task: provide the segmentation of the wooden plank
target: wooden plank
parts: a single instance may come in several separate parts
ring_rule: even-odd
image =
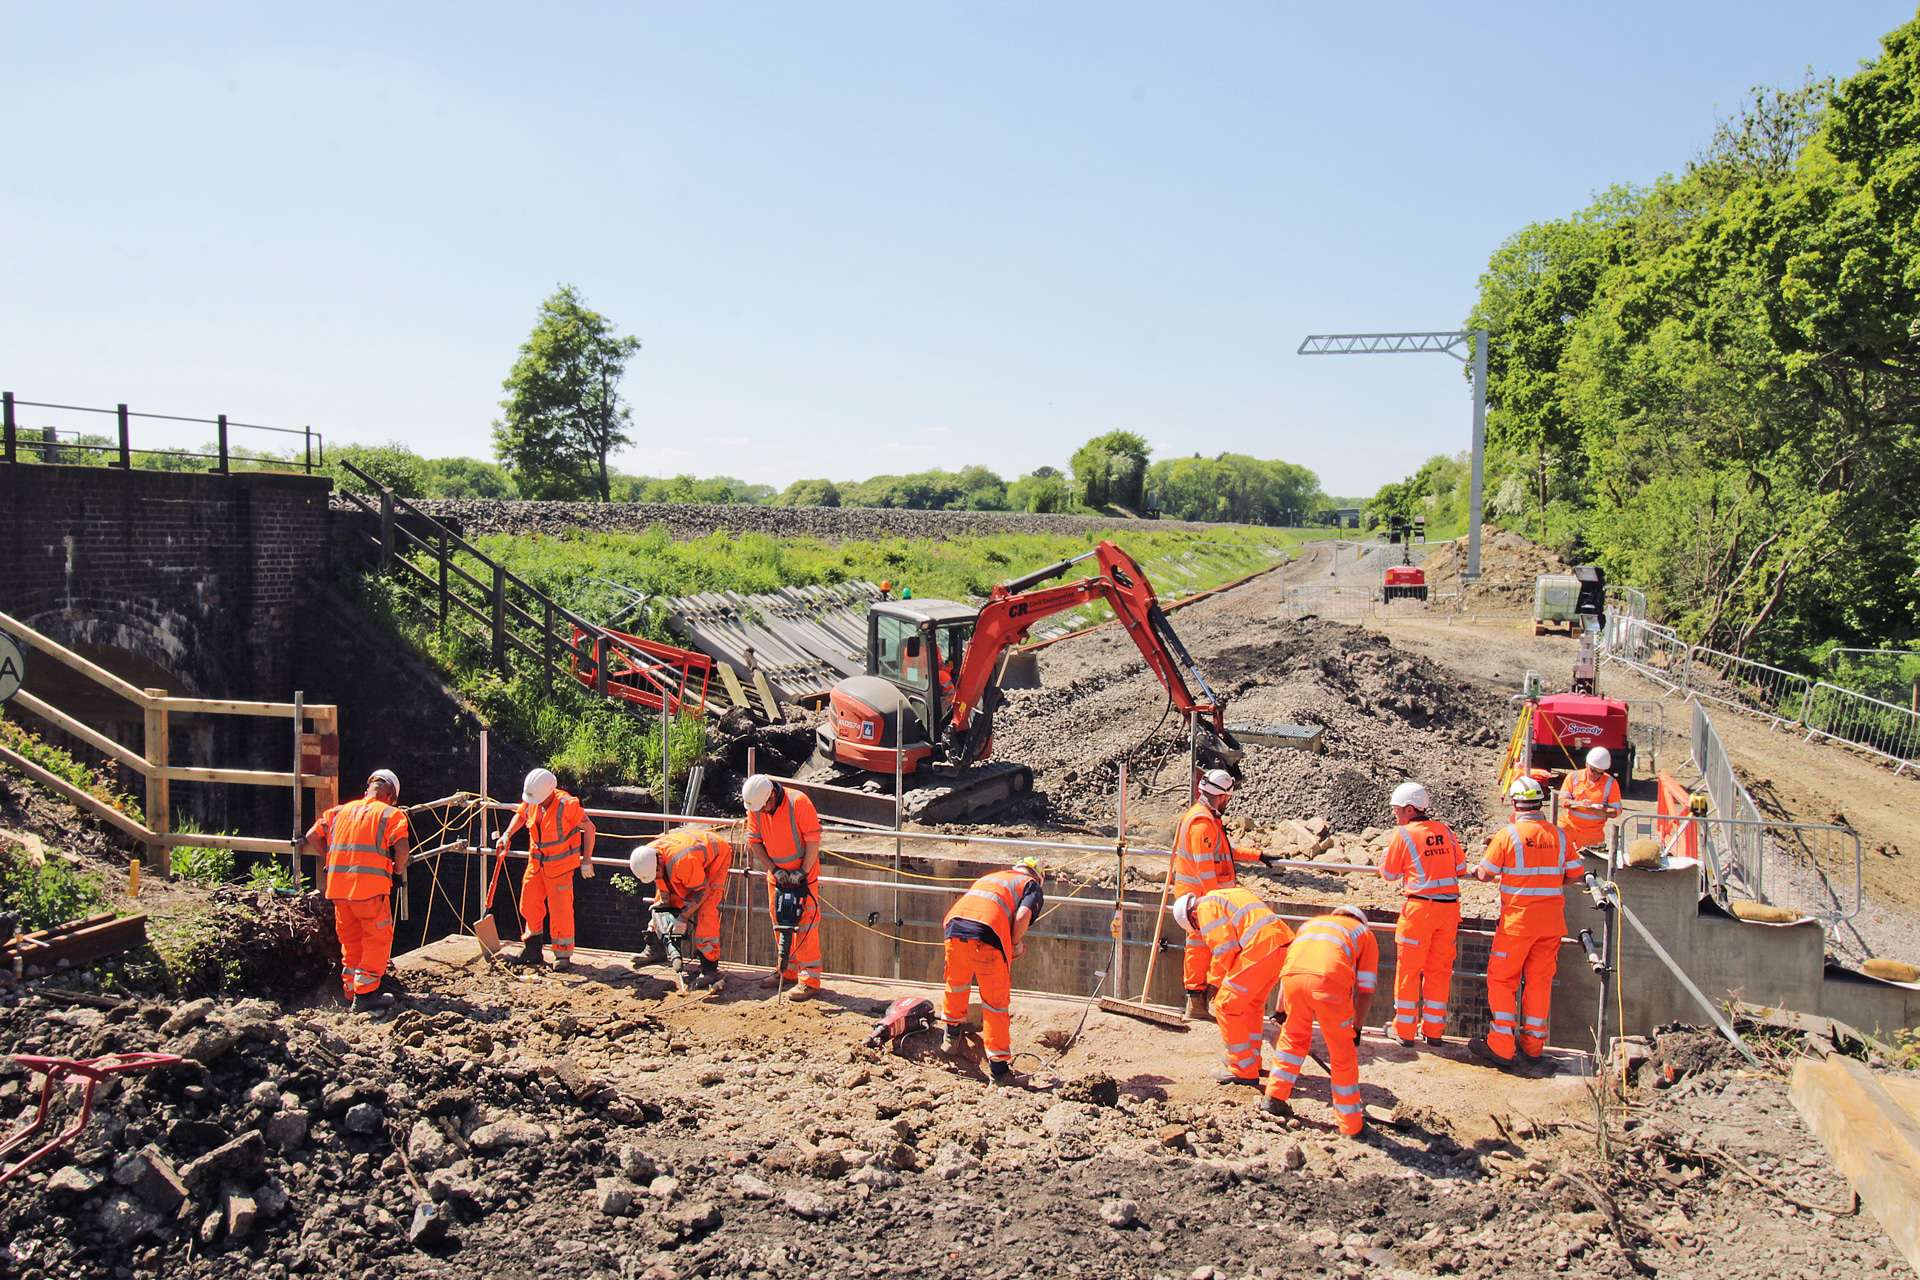
[[[763,711],[770,722],[777,722],[782,719],[777,700],[763,672],[756,668],[752,673],[754,687],[761,701]]]
[[[22,689],[16,693],[13,702],[84,742],[96,750],[144,776],[149,766],[139,753],[104,735]]]
[[[146,915],[138,914],[94,923],[83,928],[74,929],[49,940],[45,946],[22,950],[16,949],[20,940],[16,939],[11,950],[23,960],[26,968],[50,971],[63,960],[69,965],[87,964],[138,945],[146,936]]]
[[[715,667],[721,678],[726,699],[734,707],[751,710],[751,703],[738,675],[730,664],[720,663]]]
[[[251,837],[221,834],[195,833],[170,833],[156,839],[168,848],[185,846],[226,849],[237,851],[273,854],[286,854],[292,851],[292,840],[261,837]]]
[[[12,634],[15,638],[127,700],[144,707],[148,699],[139,689],[6,614],[0,612],[0,629]]]
[[[1920,1125],[1892,1100],[1863,1063],[1837,1055],[1821,1060],[1803,1059],[1796,1065],[1790,1087],[1791,1100],[1814,1133],[1821,1139],[1835,1164],[1911,1266],[1920,1271]]]
[[[294,704],[290,703],[170,697],[160,690],[149,691],[172,714],[227,714],[262,717],[293,718],[295,711]],[[305,715],[316,718],[328,708],[319,705],[304,706]]]
[[[138,840],[150,841],[154,833],[130,817],[63,779],[47,771],[10,748],[0,744],[0,760],[23,773],[38,784],[56,792],[85,811]]]
[[[169,713],[164,690],[149,689],[145,710],[143,748],[148,767],[146,774],[146,820],[152,834],[148,839],[149,857],[156,872],[164,877],[170,875],[170,858],[167,845],[160,839],[171,829],[170,812],[170,783],[164,772],[169,760]]]
[[[260,771],[203,767],[171,766],[164,769],[164,776],[171,781],[190,781],[194,782],[287,787],[294,785],[295,775],[290,772]]]

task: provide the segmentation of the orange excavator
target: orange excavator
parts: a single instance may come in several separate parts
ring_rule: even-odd
[[[1237,764],[1242,750],[1224,722],[1225,708],[1174,631],[1139,564],[1110,541],[1088,551],[993,587],[984,605],[918,598],[878,600],[869,611],[866,674],[844,679],[830,693],[831,716],[816,729],[818,756],[846,770],[913,779],[917,800],[914,816],[934,820],[983,812],[1031,787],[1031,769],[1016,763],[990,763],[994,714],[1003,705],[1002,685],[1026,680],[1033,658],[1015,652],[1035,623],[1087,603],[1107,602],[1168,694],[1172,707],[1193,725],[1203,767]],[[1085,560],[1096,559],[1099,572],[1073,582],[1039,587]]]

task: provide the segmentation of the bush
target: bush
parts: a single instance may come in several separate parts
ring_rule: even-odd
[[[170,865],[173,875],[189,882],[215,887],[235,879],[236,861],[232,850],[195,846],[180,846],[170,850]],[[181,819],[176,825],[176,831],[182,834],[206,834],[190,821]]]
[[[36,865],[29,857],[8,847],[0,845],[0,911],[16,918],[19,932],[37,931],[97,912],[107,902],[98,876],[77,871],[63,860],[51,859]]]
[[[0,742],[42,768],[136,821],[144,823],[144,817],[139,804],[118,787],[115,777],[109,769],[89,767],[61,748],[49,744],[18,722],[7,719],[4,708],[0,708]]]
[[[308,889],[308,881],[304,875],[297,876],[285,865],[276,860],[258,862],[249,868],[247,876],[248,887],[257,891],[294,894],[303,893]]]

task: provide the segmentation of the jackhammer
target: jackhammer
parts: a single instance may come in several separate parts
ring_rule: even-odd
[[[809,888],[804,873],[776,872],[773,917],[778,943],[778,957],[776,971],[778,982],[777,996],[784,993],[784,976],[789,966],[795,934],[803,918]]]

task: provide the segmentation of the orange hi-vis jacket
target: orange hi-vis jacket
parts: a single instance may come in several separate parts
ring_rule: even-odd
[[[720,832],[696,828],[681,828],[667,833],[654,842],[658,853],[657,890],[663,904],[678,909],[712,887],[724,893],[726,878],[732,865],[732,845]]]
[[[1237,966],[1286,949],[1293,939],[1293,932],[1256,893],[1248,889],[1235,886],[1211,891],[1199,899],[1193,908],[1194,922],[1210,953],[1209,986],[1224,987],[1227,975]]]
[[[1314,918],[1305,923],[1292,942],[1282,972],[1283,978],[1305,975],[1319,977],[1323,991],[1331,995],[1350,994],[1354,991],[1371,992],[1377,986],[1378,964],[1378,946],[1370,927],[1345,914],[1330,914]]]
[[[1006,870],[987,874],[978,879],[954,904],[943,919],[943,925],[960,918],[986,925],[1000,942],[1003,955],[1010,961],[1014,954],[1014,923],[1021,898],[1034,879],[1024,871]]]
[[[410,833],[404,811],[369,796],[334,806],[321,815],[307,835],[310,846],[326,842],[326,898],[333,900],[356,901],[384,897],[391,891],[394,875],[393,848]]]
[[[582,847],[582,833],[586,818],[582,803],[565,790],[556,789],[548,802],[538,805],[523,802],[518,809],[528,833],[531,866],[544,876],[555,877],[571,872],[579,866]]]
[[[1514,821],[1491,838],[1482,864],[1495,872],[1502,899],[1501,928],[1513,935],[1527,936],[1565,933],[1565,883],[1580,878],[1584,870],[1580,856],[1563,830],[1547,821],[1542,813],[1524,812],[1515,814]]]
[[[1258,862],[1258,851],[1236,849],[1230,843],[1221,819],[1204,800],[1195,802],[1181,818],[1175,830],[1173,863],[1174,895],[1190,892],[1199,895],[1214,889],[1233,885],[1237,878],[1235,862]]]
[[[1569,774],[1562,786],[1560,824],[1578,849],[1598,844],[1604,840],[1607,820],[1620,816],[1622,807],[1619,783],[1611,773],[1584,768]]]
[[[805,866],[805,849],[808,844],[818,845],[822,834],[821,823],[812,800],[799,790],[781,787],[782,799],[773,813],[755,812],[746,815],[749,849],[764,856],[778,869],[785,872],[798,872]]]
[[[1402,885],[1407,898],[1458,904],[1459,899],[1459,877],[1467,870],[1466,854],[1449,827],[1441,821],[1424,820],[1396,828],[1381,861],[1380,869],[1383,879]]]

